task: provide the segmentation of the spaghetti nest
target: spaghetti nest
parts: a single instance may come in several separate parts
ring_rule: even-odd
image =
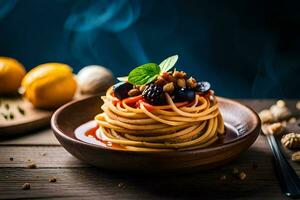
[[[218,103],[213,94],[202,96],[196,94],[194,102],[186,102],[174,103],[171,97],[166,93],[166,98],[169,105],[157,106],[153,106],[143,101],[141,96],[128,98],[121,101],[113,96],[112,87],[107,91],[106,96],[102,96],[104,103],[102,107],[103,113],[97,115],[95,118],[99,125],[96,135],[97,139],[108,142],[120,145],[127,149],[139,151],[147,151],[181,149],[192,149],[205,147],[215,142],[218,138],[218,134],[224,134],[224,123],[218,108]]]

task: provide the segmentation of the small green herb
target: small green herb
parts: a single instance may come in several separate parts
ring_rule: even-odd
[[[25,110],[19,106],[17,106],[17,108],[20,114],[25,115]]]
[[[1,114],[6,121],[8,119],[8,115],[7,115],[3,113],[1,113]]]
[[[174,55],[174,56],[169,57],[160,63],[159,65],[162,72],[166,72],[170,70],[176,63],[178,59],[178,55]]]
[[[11,113],[10,112],[9,117],[11,120],[14,119],[14,115],[15,114]]]
[[[128,82],[134,85],[138,85],[138,86],[147,84],[151,82],[164,72],[166,72],[170,70],[176,63],[178,59],[178,55],[174,55],[174,56],[169,57],[163,61],[158,65],[155,63],[148,63],[135,68],[130,72],[128,77],[118,77],[117,79],[120,81]]]
[[[160,68],[157,64],[153,63],[149,63],[142,65],[132,70],[129,74],[128,78],[128,82],[135,85],[144,85],[149,83],[155,79],[160,73]]]

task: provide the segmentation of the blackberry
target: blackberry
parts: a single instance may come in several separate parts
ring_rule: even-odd
[[[147,88],[143,91],[142,95],[146,102],[151,104],[154,105],[162,105],[166,103],[166,99],[163,91],[163,87],[153,84],[151,84],[146,87]]]

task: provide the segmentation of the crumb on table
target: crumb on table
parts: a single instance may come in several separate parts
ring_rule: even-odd
[[[29,183],[25,183],[22,185],[22,189],[25,190],[30,190],[31,186],[31,184]]]

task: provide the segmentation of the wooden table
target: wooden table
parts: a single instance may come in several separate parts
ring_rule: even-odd
[[[201,199],[219,199],[223,198],[242,199],[287,199],[282,194],[273,170],[272,161],[272,154],[264,136],[260,136],[252,147],[236,160],[229,164],[220,168],[203,172],[197,172],[190,174],[160,174],[144,175],[140,174],[109,171],[89,166],[85,164],[73,157],[61,147],[49,128],[29,135],[0,142],[0,199],[37,199],[41,198],[70,199],[174,199],[185,199],[190,198]],[[272,104],[276,100],[241,100],[241,101],[258,111]],[[247,178],[242,181],[232,176],[232,169],[236,167],[246,172]],[[295,104],[296,100],[289,100],[287,105],[296,112]],[[28,169],[27,167],[30,161],[37,164],[37,169]],[[26,182],[31,184],[31,190],[22,190],[22,186]],[[48,180],[52,177],[57,177],[57,182],[51,184]],[[227,175],[226,180],[220,180],[221,175]],[[296,163],[295,167],[297,172],[300,172],[299,168]],[[11,156],[14,160],[9,160]]]

